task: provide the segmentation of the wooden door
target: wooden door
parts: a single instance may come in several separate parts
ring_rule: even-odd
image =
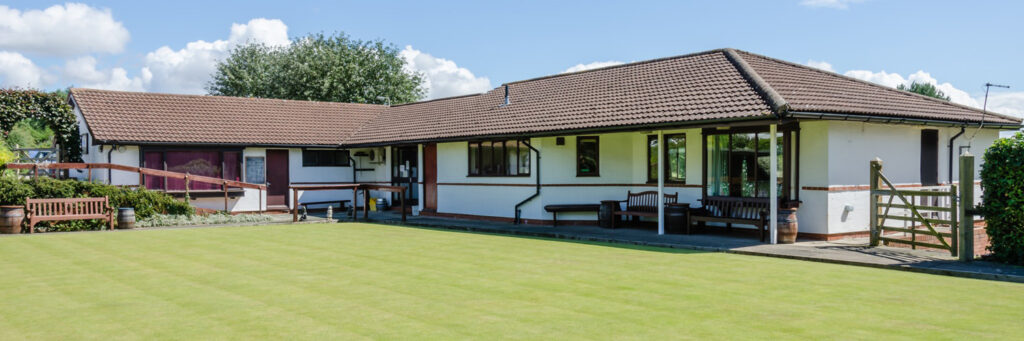
[[[436,144],[426,144],[423,148],[423,173],[424,191],[423,195],[424,199],[424,210],[430,212],[436,212],[437,206],[437,171],[436,167],[437,155]]]
[[[288,189],[290,184],[289,177],[289,173],[288,150],[266,150],[266,170],[267,192],[267,205],[287,205],[288,201]]]
[[[920,170],[920,180],[922,184],[926,186],[938,184],[938,155],[939,147],[938,130],[926,129],[921,131],[921,147]]]

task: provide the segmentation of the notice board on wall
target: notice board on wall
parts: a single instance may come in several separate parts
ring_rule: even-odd
[[[260,184],[265,183],[265,157],[245,157],[245,178],[247,183]]]

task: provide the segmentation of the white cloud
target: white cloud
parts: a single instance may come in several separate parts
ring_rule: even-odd
[[[568,68],[561,73],[568,73],[581,71],[612,66],[624,64],[624,62],[618,61],[599,61],[586,64],[578,64]]]
[[[215,71],[217,63],[228,56],[232,48],[247,43],[261,43],[272,46],[288,45],[287,27],[281,20],[258,18],[244,24],[233,24],[228,39],[209,42],[200,40],[187,43],[185,48],[177,50],[164,46],[146,55],[143,75],[150,74],[152,79],[147,82],[147,89],[151,91],[175,93],[202,94],[206,92],[205,87],[211,76]]]
[[[19,53],[13,52],[0,51],[0,87],[36,88],[40,89],[49,84],[53,81],[53,77],[44,70],[40,68],[32,61]]]
[[[948,96],[952,102],[981,109],[984,103],[984,93],[973,96],[969,93],[956,87],[948,82],[941,83],[927,72],[920,70],[906,77],[896,73],[888,73],[884,71],[874,72],[867,70],[853,70],[843,73],[848,76],[894,88],[901,84],[907,86],[914,82],[931,84]],[[1024,92],[1003,91],[1005,92],[992,92],[989,97],[987,111],[1020,117],[1024,117]]]
[[[838,9],[848,9],[849,5],[851,4],[863,2],[863,0],[802,0],[800,3],[801,5],[809,7],[818,7]]]
[[[427,99],[431,99],[485,92],[493,88],[488,77],[477,77],[469,70],[459,66],[453,61],[436,57],[413,48],[407,45],[399,54],[406,62],[407,70],[421,73],[424,77],[424,84],[427,89]]]
[[[150,82],[151,76],[144,71],[142,77],[128,77],[127,72],[124,68],[117,67],[107,70],[97,70],[97,61],[94,57],[86,56],[66,61],[63,71],[64,80],[70,82],[77,87],[81,87],[114,90],[133,91],[144,91],[146,83]]]
[[[114,19],[109,9],[102,10],[78,3],[70,3],[63,5],[55,5],[43,10],[29,10],[23,12],[0,4],[0,48],[54,56],[68,56],[86,53],[120,53],[130,38],[128,30],[119,22]]]
[[[828,62],[812,60],[808,60],[808,61],[805,65],[822,70],[831,72],[835,72],[832,65]]]

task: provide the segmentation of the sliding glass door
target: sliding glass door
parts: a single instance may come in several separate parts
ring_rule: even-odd
[[[789,137],[789,132],[778,132],[774,138],[777,139],[777,177],[772,180],[770,169],[770,135],[766,127],[762,129],[745,129],[741,131],[705,131],[706,145],[706,161],[705,172],[706,178],[705,196],[756,197],[768,197],[771,180],[778,184],[778,193],[780,197],[785,197],[788,191],[784,166],[789,154],[786,149],[785,139]]]

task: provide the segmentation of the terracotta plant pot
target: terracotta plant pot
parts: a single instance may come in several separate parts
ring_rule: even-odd
[[[0,234],[16,234],[21,233],[22,227],[22,223],[24,219],[24,206],[16,205],[7,205],[3,206],[0,206]]]
[[[795,243],[798,234],[797,209],[780,209],[778,215],[777,233],[778,243],[783,244],[790,244]]]

